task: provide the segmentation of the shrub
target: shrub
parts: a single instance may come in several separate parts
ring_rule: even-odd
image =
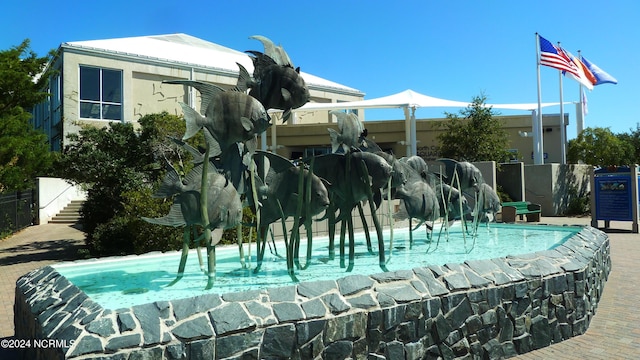
[[[182,228],[176,228],[151,224],[141,219],[141,216],[152,217],[160,217],[167,214],[172,203],[165,199],[155,199],[151,197],[152,193],[151,189],[146,186],[139,190],[133,190],[122,194],[122,210],[115,216],[108,221],[96,225],[94,231],[87,236],[87,244],[93,256],[102,256],[136,254],[140,254],[152,251],[167,251],[180,249],[182,242]]]
[[[590,214],[590,194],[588,193],[584,196],[579,196],[577,189],[575,187],[571,187],[568,191],[568,195],[569,199],[565,213],[565,215],[572,216],[576,216]]]
[[[509,194],[507,193],[501,185],[497,185],[497,193],[500,199],[501,204],[502,203],[505,202],[509,202],[513,201]]]

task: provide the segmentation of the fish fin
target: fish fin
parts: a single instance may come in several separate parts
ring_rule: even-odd
[[[273,59],[278,65],[289,66],[294,67],[288,55],[281,45],[275,46],[271,40],[263,36],[259,35],[255,35],[248,38],[253,39],[260,41],[263,45],[266,55]]]
[[[247,132],[248,132],[252,130],[253,126],[252,120],[246,117],[242,117],[240,118],[242,126]]]
[[[452,159],[446,158],[440,158],[435,161],[442,162],[445,166],[445,173],[443,177],[450,186],[453,180],[453,176],[456,171],[458,173],[459,181],[462,181],[461,177],[463,175],[458,161]]]
[[[291,99],[291,92],[288,90],[284,88],[281,88],[281,95],[283,99],[285,102],[289,102]]]
[[[166,216],[158,218],[154,218],[140,217],[145,221],[154,224],[176,227],[185,226],[186,224],[182,211],[180,203],[174,203],[171,207],[169,212]]]
[[[204,133],[205,141],[209,144],[210,148],[210,152],[209,156],[210,158],[218,156],[222,153],[222,150],[219,143],[213,136],[207,128],[204,128]]]
[[[347,114],[342,111],[334,110],[333,110],[328,113],[331,115],[332,115],[336,116],[338,128],[341,133],[342,131],[346,117]]]
[[[184,184],[188,187],[193,185],[200,184],[202,178],[201,176],[203,167],[202,163],[198,165],[193,167],[186,175],[184,180]]]
[[[224,230],[225,229],[219,228],[213,228],[211,232],[211,241],[210,246],[214,246],[220,242],[221,241]]]
[[[166,80],[162,83],[174,84],[178,84],[185,85],[193,87],[201,93],[201,111],[204,112],[215,95],[221,92],[226,91],[222,88],[212,84],[199,81],[189,80]]]
[[[332,148],[332,153],[334,153],[338,150],[340,143],[339,138],[339,134],[335,129],[329,128],[328,129],[330,139],[330,143]]]
[[[184,116],[186,123],[186,130],[182,140],[188,139],[192,137],[199,131],[203,128],[204,118],[196,110],[192,108],[188,105],[183,103],[179,103],[183,110]]]
[[[256,51],[244,51],[252,55],[253,55],[252,59],[254,66],[254,71],[253,75],[254,79],[260,79],[263,77],[265,69],[273,65],[279,65],[270,57],[260,52]]]
[[[237,83],[236,88],[238,91],[245,92],[250,88],[254,86],[255,86],[255,84],[251,78],[251,77],[247,70],[244,66],[239,63],[236,62],[239,68],[239,74]]]
[[[255,151],[255,156],[265,158],[269,160],[269,167],[278,173],[285,171],[294,166],[290,160],[283,157],[275,153],[258,150]]]
[[[418,224],[411,230],[414,231],[419,228],[419,227],[425,223],[425,220],[420,220]]]
[[[154,198],[167,198],[182,191],[182,184],[181,179],[177,171],[169,162],[165,160],[166,162],[165,166],[167,169],[167,173],[163,179],[161,184],[157,191],[151,196]]]
[[[284,122],[288,121],[292,114],[291,109],[286,109],[283,114],[282,121],[282,123],[286,123]]]
[[[264,53],[269,56],[275,61],[277,57],[277,52],[275,49],[276,47],[273,42],[269,39],[263,36],[259,35],[255,35],[248,38],[253,39],[260,41],[262,44],[264,48]]]
[[[192,155],[194,164],[202,163],[203,159],[203,154],[197,149],[185,142],[180,139],[169,136],[168,137],[169,139],[176,144],[180,146],[184,149],[190,154]]]
[[[200,184],[202,177],[203,163],[193,167],[185,177],[184,182],[186,185]],[[218,169],[213,162],[210,161],[208,165],[208,172],[211,173],[218,172]],[[196,190],[199,192],[199,188]]]
[[[375,206],[376,210],[377,209],[380,207],[382,200],[382,194],[379,188],[373,195],[373,199]]]
[[[255,152],[257,148],[257,136],[255,136],[249,140],[248,139],[245,143],[246,150],[250,157],[253,157],[253,155]],[[247,165],[249,165],[249,163],[244,164]]]

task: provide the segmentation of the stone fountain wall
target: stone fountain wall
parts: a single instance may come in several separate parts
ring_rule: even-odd
[[[494,358],[508,357],[540,348],[585,332],[595,312],[611,267],[608,236],[597,229],[586,227],[556,249],[526,255],[384,273],[369,276],[353,275],[334,281],[309,282],[259,291],[250,291],[220,295],[209,294],[181,300],[163,301],[114,310],[102,308],[49,266],[27,274],[18,280],[16,289],[15,328],[16,339],[45,340],[54,346],[33,346],[25,350],[25,359],[263,359],[355,359]]]

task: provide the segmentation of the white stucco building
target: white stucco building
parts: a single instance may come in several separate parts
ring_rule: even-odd
[[[252,74],[253,68],[251,58],[245,53],[185,34],[164,35],[67,42],[61,44],[49,66],[57,71],[50,81],[51,98],[33,108],[33,124],[37,129],[41,129],[48,135],[52,150],[60,150],[67,142],[67,135],[78,131],[80,124],[90,124],[101,127],[111,121],[135,122],[144,115],[164,111],[174,114],[183,114],[178,102],[183,102],[198,108],[197,91],[185,90],[185,86],[162,84],[162,80],[183,79],[206,81],[229,89],[237,84],[238,68],[236,62],[241,64]],[[307,73],[301,72],[309,88],[312,102],[337,102],[363,100],[364,92]],[[317,122],[313,115],[305,114],[304,121]],[[328,114],[318,113],[324,123],[328,120]],[[255,50],[262,51],[262,46],[257,40]],[[294,117],[292,124],[301,121]]]

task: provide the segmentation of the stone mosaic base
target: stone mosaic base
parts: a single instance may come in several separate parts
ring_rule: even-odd
[[[32,359],[264,359],[345,359],[500,358],[528,352],[585,332],[595,312],[611,267],[608,236],[593,227],[585,227],[564,244],[552,250],[518,256],[384,273],[369,276],[353,275],[334,281],[308,282],[260,291],[249,291],[219,295],[211,294],[178,300],[157,302],[120,309],[104,309],[51,267],[45,267],[26,274],[16,282],[15,331],[17,339],[48,339],[62,346],[25,349],[25,358]]]

